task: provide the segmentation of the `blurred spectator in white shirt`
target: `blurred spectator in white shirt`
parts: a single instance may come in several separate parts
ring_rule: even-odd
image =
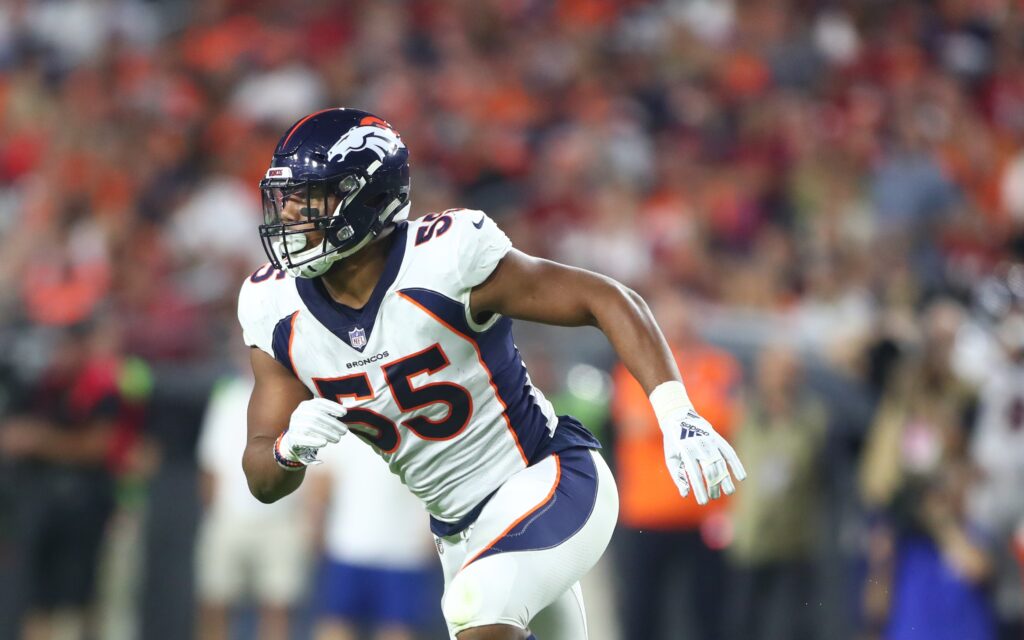
[[[225,640],[230,637],[232,610],[250,600],[259,608],[259,637],[269,640],[289,637],[290,610],[304,594],[308,573],[311,536],[301,489],[285,499],[269,505],[258,502],[249,491],[240,462],[246,436],[246,413],[253,382],[249,374],[239,374],[219,382],[211,395],[198,446],[202,496],[205,508],[196,549],[198,592],[200,607],[198,637],[202,640]]]
[[[410,640],[440,614],[440,574],[424,508],[373,450],[350,433],[339,444],[322,450],[321,455],[326,464],[310,473],[306,483],[313,481],[326,505],[326,518],[323,529],[323,562],[315,596],[318,620],[314,636],[318,640],[348,640],[358,638],[359,629],[371,630],[376,640]],[[324,469],[330,473],[317,473]]]

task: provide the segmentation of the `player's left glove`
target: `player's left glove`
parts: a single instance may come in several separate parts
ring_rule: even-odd
[[[281,467],[288,470],[301,470],[307,466],[320,463],[318,455],[320,449],[330,444],[339,442],[341,437],[347,433],[347,426],[341,420],[346,414],[346,408],[333,401],[323,398],[314,398],[300,402],[290,417],[289,426],[279,436],[274,445],[274,458]]]
[[[663,434],[666,463],[670,473],[682,496],[686,497],[692,488],[698,504],[705,505],[711,499],[718,499],[723,492],[730,496],[736,489],[729,472],[729,466],[738,481],[747,477],[743,466],[731,445],[703,418],[697,414],[689,400],[681,383],[673,381],[658,386],[652,393],[650,397]]]

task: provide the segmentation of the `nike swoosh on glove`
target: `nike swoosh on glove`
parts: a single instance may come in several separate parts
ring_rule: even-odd
[[[336,402],[323,398],[314,398],[300,403],[291,415],[288,428],[282,432],[275,444],[275,457],[280,464],[287,468],[299,468],[323,462],[317,458],[319,450],[328,444],[339,442],[341,437],[348,432],[347,426],[341,419],[348,413],[344,407]]]
[[[723,492],[727,495],[734,493],[736,488],[730,475],[729,467],[736,479],[742,481],[748,475],[731,445],[702,417],[691,407],[680,407],[659,421],[663,433],[666,464],[683,498],[687,496],[692,488],[697,502],[702,505],[707,504],[710,499],[718,499]]]

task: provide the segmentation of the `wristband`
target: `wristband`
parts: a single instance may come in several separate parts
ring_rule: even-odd
[[[280,445],[284,435],[289,430],[285,429],[278,437],[274,444],[273,451],[275,460],[280,467],[289,471],[295,471],[303,469],[307,466],[298,461],[287,459],[282,453],[280,449]]]
[[[692,409],[693,405],[689,398],[682,382],[671,380],[660,384],[649,394],[649,399],[659,423],[665,423],[670,416],[681,409]]]

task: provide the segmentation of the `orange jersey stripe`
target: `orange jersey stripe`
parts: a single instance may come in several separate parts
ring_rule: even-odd
[[[293,347],[295,336],[295,327],[297,318],[299,314],[298,310],[292,314],[290,325],[290,329],[288,349],[288,356],[292,371],[295,376],[298,377],[295,361],[293,355]]]

